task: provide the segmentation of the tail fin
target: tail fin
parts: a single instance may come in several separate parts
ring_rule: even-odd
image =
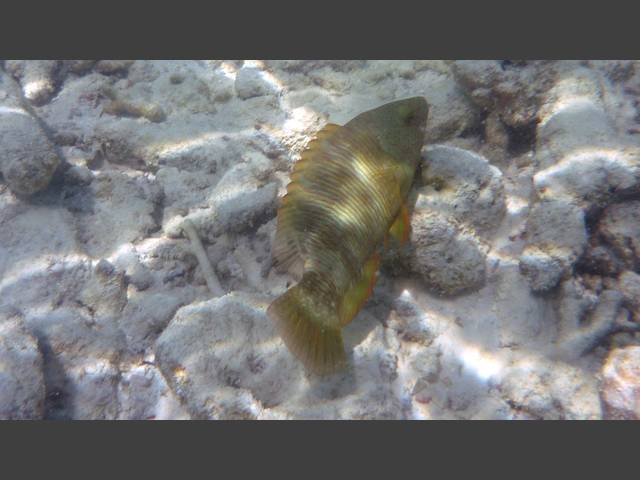
[[[337,310],[337,299],[335,295],[335,289],[328,288],[325,282],[319,281],[318,275],[313,272],[307,272],[300,282],[275,300],[269,307],[267,312],[269,316],[275,323],[285,343],[291,352],[302,362],[309,371],[321,375],[333,373],[343,368],[346,363],[346,359]]]

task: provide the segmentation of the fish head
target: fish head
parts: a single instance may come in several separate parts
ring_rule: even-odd
[[[389,154],[401,161],[410,163],[411,167],[416,168],[420,158],[420,152],[423,146],[428,115],[429,107],[424,97],[412,97],[405,99],[391,102],[369,111],[362,113],[349,122],[346,126],[359,129],[364,129],[376,136],[382,148]]]

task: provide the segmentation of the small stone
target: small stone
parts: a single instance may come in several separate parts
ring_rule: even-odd
[[[100,73],[106,75],[110,75],[126,73],[130,66],[135,62],[132,60],[99,60],[95,66],[95,70]]]
[[[68,169],[64,174],[65,178],[65,182],[72,185],[80,185],[84,186],[89,184],[93,181],[94,176],[93,172],[88,168],[84,166],[79,165],[75,165]]]
[[[139,263],[137,263],[133,268],[131,272],[128,276],[130,284],[134,286],[138,291],[143,291],[147,289],[152,285],[154,280],[152,275],[149,269]]]
[[[526,277],[534,291],[547,291],[556,286],[561,277],[569,272],[586,247],[587,237],[584,215],[581,209],[570,203],[560,200],[548,199],[536,203],[529,214],[526,227],[527,244],[520,258],[520,271]]]
[[[424,149],[426,158],[422,172],[423,182],[428,186],[423,189],[416,205],[417,210],[423,208],[437,211],[475,228],[480,232],[487,232],[496,228],[502,220],[506,211],[505,195],[502,174],[498,168],[489,164],[487,159],[472,152],[458,148],[441,145],[435,145]]]
[[[612,350],[609,355],[602,370],[603,383],[601,390],[601,394],[606,414],[604,418],[624,420],[640,420],[640,346],[630,346],[625,348]]]
[[[36,340],[24,327],[20,318],[16,316],[8,315],[0,310],[0,420],[11,420],[42,419],[44,412],[45,389],[43,375],[43,361]]]
[[[274,182],[252,191],[248,188],[228,196],[221,185],[216,190],[218,194],[214,196],[213,207],[199,211],[189,216],[204,240],[214,243],[217,237],[226,233],[242,233],[256,229],[261,225],[275,216],[277,202],[277,186]],[[174,235],[180,231],[181,219],[176,219],[167,225],[169,234]]]
[[[192,300],[192,296],[183,294],[182,289],[174,289],[171,295],[167,295],[165,291],[155,291],[133,292],[129,295],[127,303],[122,312],[119,322],[120,327],[125,335],[128,347],[132,352],[141,353],[151,347],[160,334],[165,328],[174,315],[178,308]]]
[[[421,277],[427,285],[439,292],[448,295],[458,294],[471,290],[477,290],[483,286],[486,278],[486,254],[478,240],[472,234],[461,231],[459,227],[442,216],[431,212],[420,212],[412,216],[411,223],[411,244],[412,252],[409,259],[408,268]]]
[[[60,61],[54,60],[7,60],[5,66],[6,70],[19,80],[23,91],[24,97],[35,105],[40,106],[50,101],[54,94],[56,89],[56,74],[60,65]]]
[[[557,163],[537,173],[534,177],[534,185],[539,195],[544,198],[558,198],[565,197],[570,201],[576,202],[585,208],[606,206],[613,200],[620,198],[626,193],[637,191],[640,181],[640,150],[633,148],[601,148],[589,147],[587,143],[571,151]],[[552,152],[553,158],[559,158],[559,152]]]
[[[499,387],[508,403],[540,419],[601,419],[602,415],[596,381],[592,376],[584,374],[581,369],[565,364],[542,361],[534,363],[526,360],[519,360],[514,364]]]
[[[542,252],[529,249],[526,254],[521,255],[519,262],[519,268],[522,275],[526,277],[533,292],[546,292],[554,288],[558,283],[562,277],[565,269],[561,260],[553,257]]]
[[[0,71],[0,94],[4,91],[9,97],[4,101],[0,100],[0,172],[12,192],[19,195],[30,195],[42,190],[47,187],[60,161],[54,146],[33,116],[20,106],[20,102],[12,94],[13,86],[6,84],[14,82]]]

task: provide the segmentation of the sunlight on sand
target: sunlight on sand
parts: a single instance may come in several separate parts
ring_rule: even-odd
[[[154,148],[160,158],[169,157],[181,154],[186,154],[191,150],[214,142],[224,137],[237,137],[248,136],[255,133],[255,129],[245,129],[240,131],[234,132],[215,131],[200,135],[196,137],[186,139],[179,141],[173,141],[155,145]]]
[[[21,108],[2,106],[0,106],[0,114],[18,114],[22,115],[29,116],[29,113],[25,111],[25,110]]]

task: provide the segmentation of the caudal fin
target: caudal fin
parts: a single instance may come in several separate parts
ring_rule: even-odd
[[[316,289],[317,285],[305,274],[305,278],[274,301],[267,310],[268,315],[275,323],[285,343],[291,352],[313,373],[321,375],[333,373],[343,368],[346,363],[346,359],[338,316],[335,306],[335,302],[330,301]]]

